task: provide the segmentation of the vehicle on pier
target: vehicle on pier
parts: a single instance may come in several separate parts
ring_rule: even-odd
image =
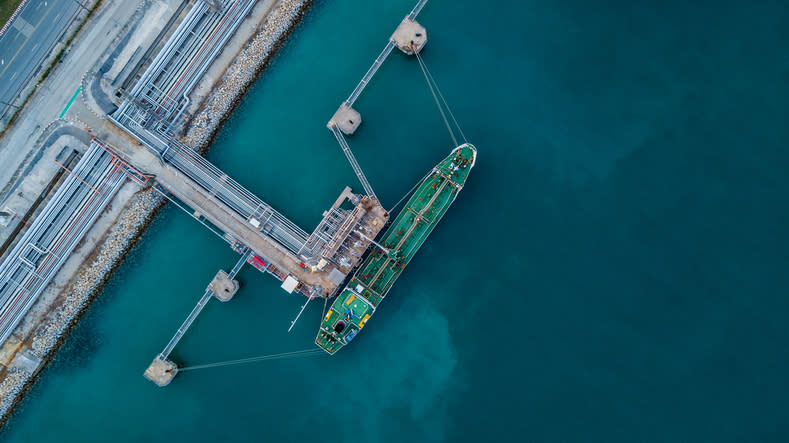
[[[381,243],[389,252],[375,246],[344,289],[332,304],[323,319],[315,343],[332,355],[352,340],[365,325],[401,273],[453,202],[464,185],[469,172],[474,165],[476,157],[476,147],[467,143],[456,148],[425,177],[400,213],[382,237]]]
[[[265,271],[267,266],[268,266],[267,262],[257,255],[253,255],[248,259],[248,263],[252,265],[256,268],[261,271]]]

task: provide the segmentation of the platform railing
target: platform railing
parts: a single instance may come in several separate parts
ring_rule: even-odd
[[[390,40],[360,81],[346,100],[345,103],[348,107],[352,107],[354,103],[380,67],[396,45],[393,41]]]
[[[419,0],[407,17],[411,20],[414,20],[416,17],[421,11],[427,2],[427,0]]]
[[[361,183],[367,195],[371,198],[377,200],[377,197],[351,150],[340,129],[334,124],[331,129],[342,148],[353,169]]]
[[[160,354],[161,359],[166,361],[174,348],[183,337],[199,315],[200,313],[214,295],[213,290],[207,289],[203,295],[182,324]],[[232,280],[237,274],[251,256],[252,252],[247,249],[242,255],[236,264],[228,274],[228,278]]]

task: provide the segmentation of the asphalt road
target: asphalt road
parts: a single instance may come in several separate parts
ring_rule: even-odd
[[[58,118],[73,97],[85,72],[89,70],[108,49],[120,31],[123,24],[130,20],[140,5],[141,0],[105,1],[74,41],[69,52],[44,83],[38,93],[34,95],[17,120],[0,139],[0,190],[5,189],[36,155],[40,149],[52,149],[38,145],[36,141],[51,122]],[[0,191],[0,211],[9,197]],[[177,0],[154,0],[153,3],[163,2],[169,5],[177,5]],[[36,0],[30,0],[26,7],[33,7],[40,2]],[[5,68],[0,63],[0,72]],[[53,11],[55,17],[60,11]]]
[[[80,8],[76,0],[29,0],[0,39],[0,101],[5,102],[0,104],[0,116],[17,108],[5,104],[12,101],[53,48],[61,34],[75,17]]]

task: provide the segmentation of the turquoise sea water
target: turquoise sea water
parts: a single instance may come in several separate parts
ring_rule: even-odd
[[[480,156],[467,186],[363,332],[338,355],[186,372],[163,390],[143,379],[142,372],[192,308],[218,267],[230,269],[237,256],[217,238],[174,207],[165,209],[79,325],[2,433],[3,441],[455,441],[785,441],[789,439],[788,318],[789,310],[789,152],[789,8],[784,1],[506,2],[457,1],[430,1],[420,17],[431,39],[423,55]],[[411,7],[412,1],[319,1],[223,130],[208,158],[309,231],[346,183],[361,188],[325,124],[379,52],[394,26]],[[414,60],[394,52],[357,103],[365,122],[350,143],[382,201],[392,204],[453,147]],[[290,335],[286,332],[303,299],[285,294],[272,278],[245,268],[240,293],[228,304],[211,301],[172,356],[187,365],[307,348],[312,342],[323,306],[312,304]]]

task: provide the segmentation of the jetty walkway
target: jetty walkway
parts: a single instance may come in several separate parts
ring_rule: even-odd
[[[388,40],[386,45],[348,97],[339,107],[326,126],[334,135],[341,147],[353,170],[368,195],[376,199],[373,189],[343,135],[353,135],[360,125],[362,121],[361,115],[353,106],[356,101],[395,47],[409,55],[415,54],[422,50],[427,40],[427,35],[424,27],[415,21],[416,17],[422,10],[428,0],[419,0],[412,10],[402,21]]]

